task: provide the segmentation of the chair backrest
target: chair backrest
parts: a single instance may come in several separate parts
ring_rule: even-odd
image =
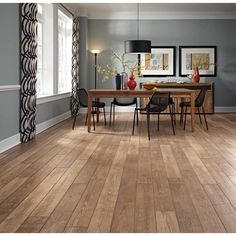
[[[77,90],[77,94],[80,106],[83,107],[87,107],[88,105],[88,94],[86,90],[87,89],[81,88]]]
[[[168,105],[169,105],[170,97],[170,92],[154,92],[151,97],[148,104],[147,105],[146,109],[150,112],[155,112],[159,113],[167,109]]]
[[[198,95],[196,99],[195,100],[195,106],[199,107],[203,105],[207,89],[201,89],[201,90]]]
[[[135,104],[136,104],[137,100],[137,98],[114,98],[113,103],[119,106],[129,106]]]

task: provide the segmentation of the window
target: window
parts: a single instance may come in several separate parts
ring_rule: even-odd
[[[58,91],[59,93],[69,91],[71,90],[71,82],[72,76],[71,78],[72,54],[72,19],[65,14],[60,10],[58,10]]]
[[[43,69],[42,67],[43,57],[43,51],[42,53],[43,47],[43,42],[42,38],[43,34],[42,29],[43,31],[43,24],[42,26],[43,21],[42,12],[42,5],[40,4],[38,4],[38,37],[37,54],[37,83],[36,87],[38,95],[44,94],[43,93],[43,87],[42,89],[43,77],[42,73]]]
[[[38,4],[38,42],[37,55],[38,59],[37,68],[37,86],[36,86],[38,98],[58,95],[58,94],[67,93],[71,91],[71,82],[72,78],[71,74],[72,58],[72,17],[65,9],[61,9],[59,5],[53,4]]]

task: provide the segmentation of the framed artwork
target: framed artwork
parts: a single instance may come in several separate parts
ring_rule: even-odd
[[[176,74],[175,61],[176,63],[176,47],[174,46],[152,46],[151,49],[151,55],[150,53],[146,54],[140,54],[139,57],[139,61],[140,69],[139,71],[140,77],[158,77],[171,76],[175,76]]]
[[[198,67],[200,76],[211,77],[215,77],[216,75],[216,46],[180,46],[179,49],[179,75],[182,76],[186,76],[189,74],[193,74],[194,69],[197,65]]]

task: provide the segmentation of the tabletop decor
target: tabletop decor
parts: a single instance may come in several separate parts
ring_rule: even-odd
[[[156,77],[171,76],[175,76],[176,72],[175,60],[176,56],[176,47],[174,46],[152,46],[151,49],[151,54],[149,53],[139,55],[140,73],[143,77]]]
[[[156,88],[157,84],[156,82],[144,82],[146,83],[142,83],[143,87],[148,90],[152,90],[152,89]]]
[[[119,90],[121,89],[121,76],[118,72],[115,77],[116,81],[116,89]]]
[[[135,77],[133,71],[132,71],[129,77],[129,80],[127,84],[130,90],[134,90],[136,88],[137,84],[135,80]]]
[[[215,77],[216,75],[216,46],[180,46],[179,49],[179,75],[182,76],[186,76],[190,74],[194,74],[194,71],[198,68],[200,77],[201,76],[210,77]]]
[[[200,82],[200,78],[199,69],[197,65],[194,70],[193,79],[192,83],[193,82],[194,83],[199,83]]]
[[[124,58],[125,54],[124,54],[121,56],[114,52],[112,52],[112,55],[111,60],[116,61],[121,64],[124,72],[118,73],[118,70],[116,66],[106,65],[105,67],[99,66],[95,67],[97,68],[97,72],[101,74],[102,76],[102,81],[104,82],[110,79],[111,78],[115,78],[117,82],[115,83],[118,83],[119,77],[118,80],[116,74],[121,74],[121,87],[122,89],[126,89],[129,87],[128,82],[129,84],[128,77],[131,78],[132,82],[130,82],[132,88],[134,85],[135,82],[136,84],[135,78],[135,74],[139,75],[140,67],[139,62],[137,61],[125,60]],[[125,71],[129,71],[129,77],[128,75]]]

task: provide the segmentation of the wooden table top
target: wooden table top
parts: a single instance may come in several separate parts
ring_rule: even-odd
[[[138,89],[132,90],[125,90],[107,89],[92,89],[88,91],[88,94],[93,96],[106,97],[133,97],[135,96],[140,97],[144,97],[152,95],[155,92],[170,92],[171,94],[178,95],[185,94],[189,95],[198,91],[199,90],[194,90],[182,88],[158,88],[155,90]]]

